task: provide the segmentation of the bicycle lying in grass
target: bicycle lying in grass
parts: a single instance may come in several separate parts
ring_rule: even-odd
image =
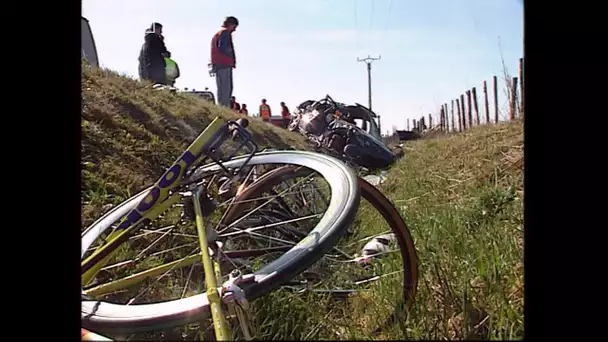
[[[358,289],[319,289],[320,285],[335,286],[339,280],[354,288],[400,274],[400,286],[384,286],[389,289],[397,288],[400,299],[390,295],[375,330],[399,320],[397,313],[406,310],[414,298],[417,281],[417,259],[412,239],[401,217],[389,201],[375,188],[359,178],[339,160],[322,154],[298,151],[257,152],[257,147],[246,128],[247,120],[229,121],[215,119],[160,178],[155,184],[114,208],[82,232],[82,327],[91,331],[117,336],[181,329],[182,338],[204,338],[206,333],[202,326],[190,327],[192,323],[211,321],[216,340],[251,339],[257,335],[250,321],[273,315],[250,317],[251,301],[269,294],[285,299],[307,293],[348,295],[358,293]],[[349,229],[358,213],[361,195],[389,226],[398,246],[396,250],[358,256],[354,253],[361,243],[376,238]],[[393,269],[388,273],[354,281],[344,271],[352,267],[354,275],[374,271],[374,266],[366,263],[370,258],[391,253],[403,261],[396,272],[392,259],[381,265]],[[264,338],[278,336],[277,327],[262,320],[258,325]],[[230,153],[221,152],[229,140],[237,143]],[[274,303],[262,302],[256,313],[275,309],[263,306]],[[305,332],[310,336],[321,333],[321,327]],[[230,321],[234,319],[241,332],[230,329]],[[315,307],[308,304],[301,311]],[[133,289],[140,284],[144,290]],[[330,314],[321,321],[331,320]],[[245,150],[245,156],[235,156]],[[299,210],[307,212],[298,216]]]

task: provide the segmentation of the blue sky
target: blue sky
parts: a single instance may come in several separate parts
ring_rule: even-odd
[[[233,15],[240,19],[240,26],[233,36],[237,58],[237,67],[234,72],[234,95],[239,103],[247,103],[251,109],[256,109],[263,97],[277,113],[280,101],[285,101],[291,109],[306,99],[317,99],[329,94],[340,102],[358,102],[367,106],[367,76],[365,64],[357,61],[357,57],[381,55],[381,60],[372,63],[373,110],[382,116],[382,131],[390,130],[393,125],[401,129],[405,127],[405,120],[438,113],[439,106],[474,86],[480,89],[484,80],[491,82],[492,75],[502,76],[501,49],[506,67],[516,77],[518,59],[523,56],[523,6],[519,0],[225,0],[83,0],[83,15],[91,21],[101,65],[136,78],[138,53],[143,41],[144,30],[154,21],[162,23],[167,47],[180,67],[181,75],[175,86],[202,89],[208,87],[215,92],[215,79],[209,77],[207,68],[210,40],[226,15]],[[499,91],[499,104],[507,104],[504,93]]]

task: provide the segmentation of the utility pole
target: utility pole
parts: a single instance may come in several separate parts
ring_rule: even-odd
[[[368,106],[371,112],[372,108],[372,98],[371,77],[371,63],[376,60],[380,60],[381,56],[375,57],[370,57],[368,54],[368,57],[363,59],[357,58],[358,63],[359,62],[364,62],[367,64],[368,82]],[[378,114],[378,126],[380,133],[381,131],[380,114],[379,116]]]

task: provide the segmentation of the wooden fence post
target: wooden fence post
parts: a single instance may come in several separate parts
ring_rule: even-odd
[[[444,129],[444,106],[442,105],[440,109],[440,124],[439,122],[440,130],[443,131]]]
[[[461,94],[460,97],[460,101],[462,116],[462,125],[463,131],[467,129],[466,115],[465,108],[464,94]]]
[[[424,116],[422,116],[419,122],[419,129],[420,127],[421,131],[426,129],[424,128],[427,128],[425,123],[425,119]]]
[[[473,126],[472,105],[471,96],[471,91],[469,90],[466,91],[467,101],[467,108],[468,124],[469,128],[472,128]]]
[[[461,109],[460,105],[460,101],[457,97],[456,101],[456,105],[458,121],[458,131],[461,132],[462,132],[463,128],[462,121]]]
[[[450,121],[450,114],[448,105],[446,102],[445,107],[444,113],[445,125],[445,131],[448,132],[450,131],[450,126],[451,128]]]
[[[476,125],[480,125],[480,117],[478,105],[478,99],[476,91],[476,87],[473,87],[472,90],[473,101],[474,109],[476,114],[475,119],[476,117]]]
[[[454,101],[452,98],[451,103],[451,122],[452,132],[456,132],[455,124],[454,113]]]
[[[517,96],[518,77],[513,77],[512,80],[512,87],[511,102],[509,114],[509,120],[514,120],[517,116],[517,103],[518,105]]]
[[[485,81],[484,80],[483,85],[484,100],[485,112],[485,116],[486,122],[484,123],[488,124],[490,123],[490,119],[489,106],[487,90],[487,82]]]
[[[444,130],[445,132],[449,132],[449,125],[448,104],[446,103],[444,103],[444,122],[443,127],[444,125]]]
[[[410,123],[409,119],[406,119],[406,130],[409,131],[410,131]]]
[[[519,109],[520,117],[523,115],[524,111],[524,83],[523,85],[524,77],[524,63],[523,58],[519,58],[519,79],[520,87],[519,85],[520,93],[520,107]]]
[[[498,93],[497,76],[493,76],[493,85],[494,101],[494,105],[495,119],[494,117],[495,124],[497,124],[499,120],[498,105]]]
[[[444,104],[443,107],[443,130],[446,132],[450,131],[449,130],[449,115],[448,108],[447,104]]]
[[[440,110],[439,117],[439,126],[441,131],[443,131],[443,129],[444,121],[443,123],[444,108],[442,103]]]
[[[428,128],[429,130],[432,129],[433,125],[431,112],[430,114],[429,112],[428,117],[429,119],[428,124]]]

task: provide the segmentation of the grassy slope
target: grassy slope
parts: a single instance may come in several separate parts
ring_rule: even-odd
[[[114,72],[83,66],[82,87],[82,158],[83,170],[82,175],[83,227],[92,222],[106,203],[117,204],[149,185],[160,176],[215,117],[230,118],[237,118],[238,114],[222,109],[194,96],[182,96],[144,87],[141,83],[118,75]],[[257,144],[261,147],[307,149],[307,144],[301,136],[290,134],[284,130],[262,122],[256,118],[250,118],[250,129]]]
[[[441,339],[469,338],[508,339],[523,337],[523,123],[517,122],[476,128],[466,133],[406,144],[405,157],[389,173],[387,181],[382,186],[384,192],[401,210],[414,237],[420,260],[420,278],[416,305],[409,320],[410,338]]]
[[[466,133],[407,143],[405,147],[405,157],[390,170],[387,181],[380,186],[383,193],[392,200],[405,219],[414,238],[420,261],[418,292],[405,329],[398,326],[381,335],[379,339],[420,339],[431,340],[454,339],[519,339],[523,337],[523,128],[521,121],[486,127],[478,127]],[[351,318],[354,310],[373,313],[375,309],[381,309],[380,303],[394,301],[393,288],[380,287],[371,302],[358,298],[347,304],[329,304],[315,296],[316,302],[303,302],[294,297],[285,300],[275,292],[268,297],[272,308],[259,321],[271,320],[264,332],[269,337],[296,338],[300,336],[323,340],[338,339],[364,340],[370,338],[362,328],[369,317],[347,320],[331,315],[332,311]],[[379,217],[363,204],[356,221],[358,225],[355,229],[360,236],[371,236],[386,230]],[[382,258],[378,263],[386,263]]]
[[[468,338],[506,339],[523,337],[523,130],[521,121],[508,124],[477,128],[467,133],[405,144],[406,157],[391,170],[382,190],[402,212],[415,237],[420,259],[420,278],[417,301],[407,325],[407,337],[401,334],[390,337],[415,339]],[[82,149],[83,174],[82,193],[84,227],[99,216],[105,204],[119,203],[155,180],[177,157],[214,116],[235,117],[233,113],[216,107],[196,98],[179,96],[144,88],[141,84],[104,70],[83,68]],[[252,119],[250,128],[260,146],[308,148],[302,137]],[[362,222],[361,229],[374,233],[374,222]]]

